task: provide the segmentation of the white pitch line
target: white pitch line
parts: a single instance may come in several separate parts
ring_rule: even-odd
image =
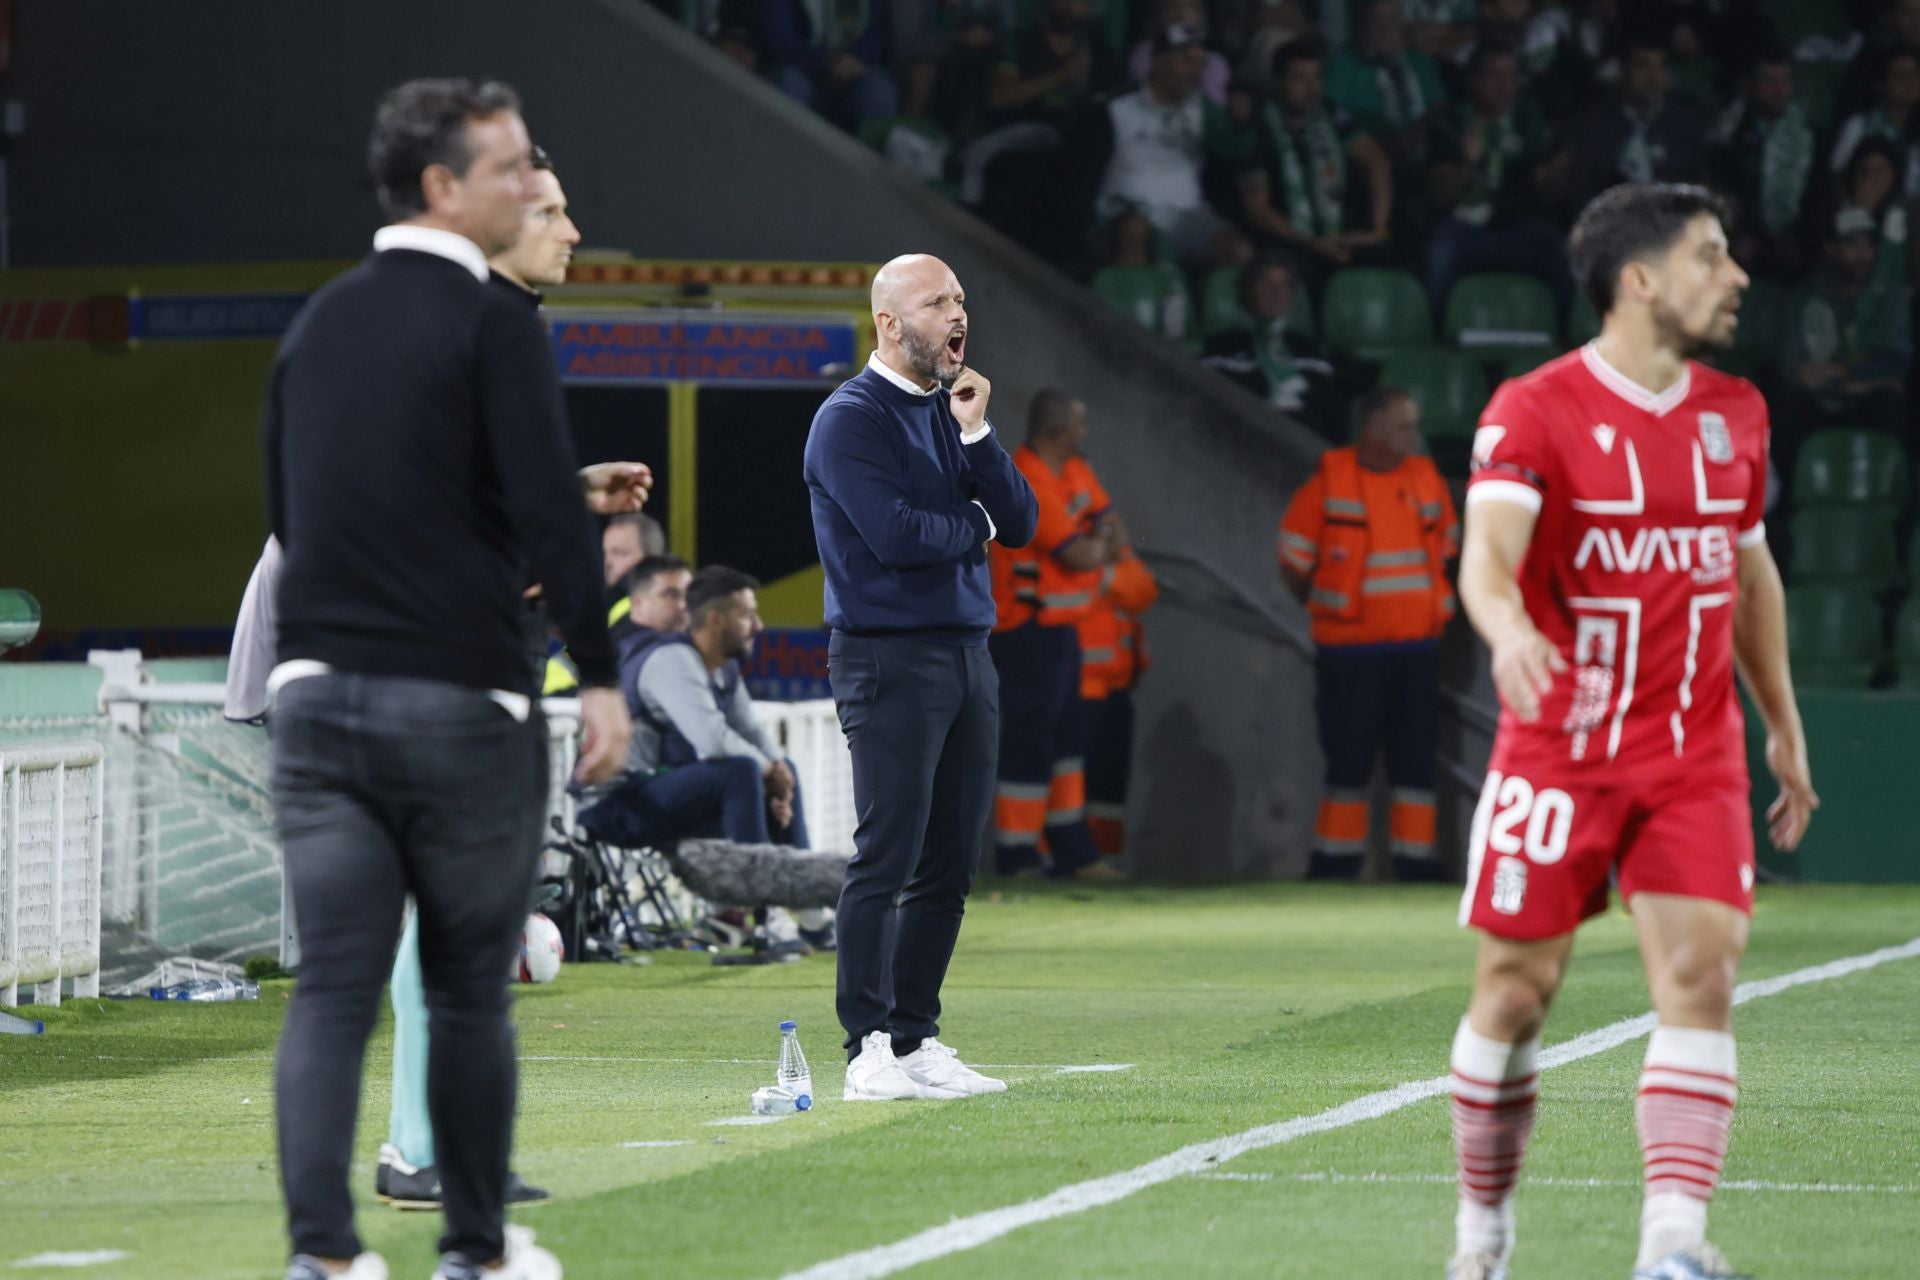
[[[1458,1173],[1401,1174],[1304,1172],[1287,1174],[1262,1172],[1201,1171],[1191,1176],[1199,1180],[1249,1183],[1286,1182],[1329,1184],[1456,1184]],[[1920,1185],[1887,1185],[1839,1183],[1797,1183],[1756,1180],[1722,1180],[1718,1185],[1719,1190],[1785,1193],[1832,1193],[1905,1195],[1920,1194]],[[1524,1176],[1524,1186],[1584,1189],[1642,1189],[1643,1180]]]
[[[914,1266],[982,1246],[1018,1229],[1110,1204],[1157,1185],[1202,1171],[1247,1153],[1393,1114],[1424,1100],[1447,1094],[1449,1077],[1440,1076],[1372,1093],[1316,1114],[1260,1126],[1236,1134],[1189,1145],[1133,1169],[1063,1187],[1041,1198],[952,1220],[899,1241],[851,1253],[786,1275],[782,1280],[877,1280]],[[1738,986],[1733,1000],[1737,1006],[1805,984],[1822,982],[1920,955],[1920,937],[1907,943]],[[1598,1054],[1649,1033],[1656,1021],[1650,1014],[1609,1024],[1556,1046],[1540,1055],[1539,1070],[1546,1070]]]

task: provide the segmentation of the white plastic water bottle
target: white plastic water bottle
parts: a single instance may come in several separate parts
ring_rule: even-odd
[[[812,1104],[812,1090],[810,1069],[797,1037],[797,1023],[791,1019],[780,1022],[781,1048],[775,1084],[793,1097],[796,1110],[808,1110]]]

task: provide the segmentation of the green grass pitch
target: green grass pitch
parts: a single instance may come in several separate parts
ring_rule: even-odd
[[[1473,938],[1453,927],[1454,894],[1421,888],[1264,886],[1095,893],[1024,886],[975,895],[948,987],[944,1037],[974,1063],[1007,1064],[1008,1094],[953,1103],[843,1104],[831,958],[763,969],[714,969],[699,955],[664,956],[649,968],[569,967],[555,986],[520,990],[521,1107],[515,1166],[557,1199],[519,1214],[575,1277],[773,1277],[1144,1164],[1184,1146],[1334,1107],[1365,1094],[1441,1075],[1466,992]],[[290,986],[271,984],[260,1004],[200,1006],[84,1000],[48,1012],[45,1038],[0,1037],[0,1273],[213,1280],[280,1276],[285,1249],[274,1159],[271,1054]],[[1711,1233],[1739,1266],[1769,1280],[1892,1280],[1920,1272],[1920,958],[1755,1000],[1739,1011],[1742,1094]],[[917,1277],[1438,1277],[1451,1246],[1452,1164],[1445,1099],[1432,1098],[1384,1116],[1261,1150],[910,1268]],[[1631,1098],[1644,1040],[1548,1071],[1519,1211],[1518,1280],[1625,1280],[1631,1268],[1639,1199]],[[1912,940],[1920,931],[1920,889],[1778,888],[1762,892],[1744,978],[1762,978]],[[371,1199],[372,1165],[386,1123],[389,1043],[385,1021],[371,1048],[353,1178],[363,1234],[403,1278],[431,1274],[438,1217],[390,1211]],[[1618,912],[1587,927],[1547,1044],[1646,1010],[1629,921]],[[771,1079],[780,1017],[798,1018],[821,1100],[815,1112],[760,1126],[713,1125],[747,1112],[750,1090]],[[110,1250],[130,1256],[80,1270],[11,1268],[41,1253]],[[1060,1072],[1060,1066],[1117,1065],[1123,1072]]]

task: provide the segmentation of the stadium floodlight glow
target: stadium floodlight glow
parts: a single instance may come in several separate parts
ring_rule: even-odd
[[[38,634],[42,617],[41,606],[34,596],[21,588],[0,589],[0,652],[30,643]]]

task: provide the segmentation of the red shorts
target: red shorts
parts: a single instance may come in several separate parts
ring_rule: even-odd
[[[1641,891],[1717,900],[1751,914],[1754,850],[1748,779],[1741,773],[1686,774],[1632,787],[1579,784],[1535,786],[1521,774],[1490,771],[1473,819],[1469,843],[1469,872],[1460,921],[1500,938],[1531,940],[1565,935],[1608,906],[1610,878],[1616,878],[1626,900]]]

